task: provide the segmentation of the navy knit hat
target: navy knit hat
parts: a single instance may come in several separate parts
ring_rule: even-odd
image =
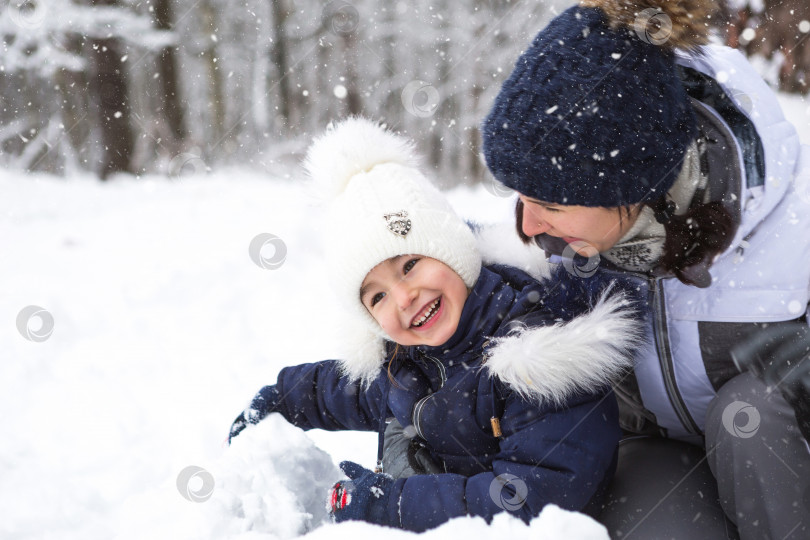
[[[591,1],[586,4],[600,7],[575,6],[563,12],[537,35],[529,48],[521,55],[482,126],[483,150],[489,169],[498,180],[521,194],[546,202],[594,207],[614,207],[657,199],[666,193],[677,177],[686,148],[697,136],[695,117],[687,95],[676,73],[673,47],[695,48],[705,41],[704,21],[687,13],[693,3],[706,10],[708,1],[661,2],[664,12],[643,1]],[[675,39],[668,44],[650,38],[632,24],[651,14],[663,15],[673,26]]]

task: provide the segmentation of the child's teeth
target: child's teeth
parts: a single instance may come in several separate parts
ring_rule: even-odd
[[[439,303],[439,299],[436,299],[427,309],[423,315],[413,326],[420,326],[432,315],[434,310]]]

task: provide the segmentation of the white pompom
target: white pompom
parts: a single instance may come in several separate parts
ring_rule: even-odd
[[[352,177],[360,173],[367,172],[377,165],[385,163],[393,163],[418,169],[422,164],[410,141],[391,132],[371,120],[359,117],[352,117],[328,127],[326,133],[316,139],[308,150],[304,165],[311,179],[309,189],[316,197],[328,200],[335,198],[344,191]]]

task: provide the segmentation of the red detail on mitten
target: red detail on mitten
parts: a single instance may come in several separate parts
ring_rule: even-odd
[[[331,512],[333,513],[344,508],[349,502],[348,492],[345,488],[342,482],[338,482],[331,488],[330,497],[330,502]]]

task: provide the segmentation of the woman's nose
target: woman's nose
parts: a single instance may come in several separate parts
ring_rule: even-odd
[[[546,232],[551,229],[550,225],[536,216],[532,212],[526,211],[524,209],[521,227],[523,232],[527,236],[532,237]]]

